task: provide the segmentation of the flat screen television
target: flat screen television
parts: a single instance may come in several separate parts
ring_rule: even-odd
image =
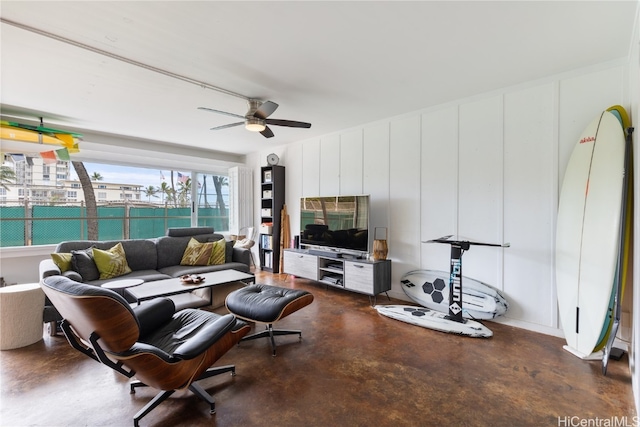
[[[369,252],[369,195],[359,195],[357,196],[303,197],[300,201],[300,241],[301,247],[318,246],[352,251]]]

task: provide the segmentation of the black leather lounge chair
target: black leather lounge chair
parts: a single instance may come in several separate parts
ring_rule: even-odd
[[[138,426],[139,420],[146,415],[177,390],[187,388],[210,405],[211,414],[215,412],[215,400],[195,381],[227,372],[235,373],[235,366],[231,365],[211,368],[212,364],[239,342],[251,328],[231,314],[222,316],[201,310],[185,309],[175,313],[174,302],[165,298],[159,298],[132,309],[123,297],[111,290],[80,283],[62,276],[52,276],[44,279],[42,283],[43,290],[63,317],[61,327],[72,347],[130,378],[135,375],[138,381],[131,382],[131,394],[140,386],[149,386],[162,391],[134,416],[134,426]]]

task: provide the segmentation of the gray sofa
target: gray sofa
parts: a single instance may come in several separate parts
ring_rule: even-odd
[[[60,242],[55,249],[55,253],[68,253],[87,249],[93,247],[106,250],[121,242],[126,255],[127,262],[132,272],[112,279],[102,280],[86,280],[76,271],[61,272],[51,258],[41,261],[39,268],[40,279],[54,275],[63,275],[77,281],[99,286],[109,281],[125,279],[141,279],[147,282],[178,277],[185,274],[194,274],[231,269],[249,273],[250,269],[251,255],[248,249],[233,247],[233,242],[227,242],[226,246],[225,263],[218,265],[194,266],[179,265],[189,240],[193,238],[201,242],[213,242],[225,238],[220,234],[214,233],[213,227],[191,227],[187,228],[169,228],[165,236],[149,239],[141,239],[102,241],[79,240]],[[210,305],[214,308],[224,305],[224,299],[228,293],[242,285],[231,284],[217,288],[212,299],[209,289],[194,291],[200,300],[179,295],[172,297],[177,309],[190,307]],[[45,323],[58,321],[62,318],[48,300],[46,301],[43,319]],[[51,332],[55,334],[55,326]]]

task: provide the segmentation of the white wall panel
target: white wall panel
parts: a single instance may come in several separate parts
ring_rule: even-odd
[[[340,139],[338,134],[321,138],[320,146],[320,196],[332,196],[339,195],[340,189]]]
[[[361,128],[357,130],[340,135],[340,195],[344,195],[363,194],[363,132]]]
[[[410,269],[425,268],[448,269],[449,245],[424,244],[420,241],[451,233],[474,239],[498,243],[508,241],[513,245],[506,249],[473,247],[463,256],[463,273],[503,289],[512,307],[502,322],[529,329],[561,336],[557,318],[554,263],[555,221],[560,180],[577,136],[596,114],[611,105],[624,103],[625,67],[612,67],[549,78],[544,82],[504,90],[397,118],[384,120],[320,139],[311,139],[286,148],[281,158],[287,159],[287,200],[310,196],[357,192],[357,171],[345,167],[345,163],[357,157],[358,135],[362,137],[362,193],[371,195],[370,229],[388,226],[389,258],[393,261],[392,296],[407,299],[399,285],[399,278]],[[256,166],[264,160],[248,157]]]
[[[312,197],[320,195],[320,140],[312,140],[304,143],[302,150],[302,167],[305,172],[301,175],[302,183],[302,192],[301,197]]]
[[[370,194],[370,229],[372,230],[376,227],[389,227],[390,181],[390,160],[389,123],[385,123],[365,126],[363,130],[363,194]],[[369,238],[371,244],[373,238],[372,234]]]
[[[555,86],[550,84],[505,95],[505,109],[504,238],[512,246],[504,251],[504,295],[511,304],[506,316],[550,327],[557,327],[557,319],[554,262],[554,227],[557,207],[555,201],[556,163],[554,123],[555,117]]]
[[[559,109],[558,113],[559,157],[559,188],[561,188],[570,155],[582,132],[592,120],[609,107],[618,104],[624,104],[624,67],[615,67],[600,71],[561,80],[559,84]]]
[[[458,178],[458,107],[452,107],[422,115],[422,136],[421,187],[421,242],[451,234],[456,234],[457,226]],[[450,247],[440,244],[423,244],[421,246],[421,268],[442,270],[449,271]]]
[[[390,127],[390,224],[388,232],[388,243],[390,256],[394,261],[392,282],[394,286],[399,286],[399,278],[405,273],[417,267],[420,263],[420,180],[421,140],[420,136],[421,116],[417,114],[409,117],[391,122]]]
[[[502,184],[503,162],[503,113],[501,96],[461,105],[459,124],[459,187],[458,232],[460,236],[484,242],[501,243],[502,235],[502,215],[503,191]],[[502,269],[502,249],[497,248],[474,246],[463,258],[462,268],[463,274],[485,282],[497,287],[501,287]]]

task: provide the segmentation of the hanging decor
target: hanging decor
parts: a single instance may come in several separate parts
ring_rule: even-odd
[[[8,153],[34,153],[46,151],[51,151],[52,146],[60,146],[67,150],[66,153],[75,153],[79,152],[77,140],[82,137],[82,134],[46,127],[42,124],[44,119],[40,118],[40,125],[36,126],[23,124],[17,122],[0,120],[0,138],[2,141],[2,151]],[[65,153],[59,153],[64,157]]]

